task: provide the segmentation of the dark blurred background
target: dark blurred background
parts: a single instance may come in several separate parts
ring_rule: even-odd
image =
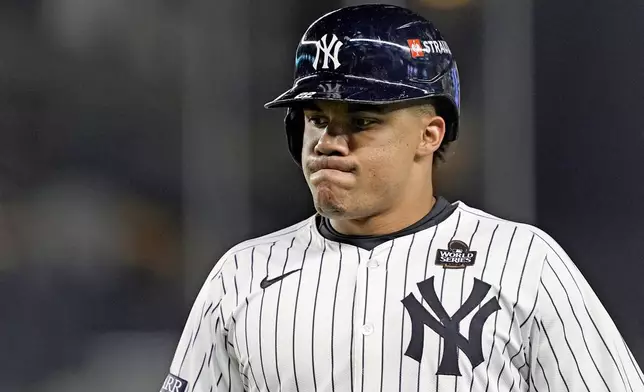
[[[295,223],[313,213],[306,183],[287,153],[280,111],[267,111],[261,105],[289,87],[297,41],[307,26],[325,12],[360,1],[242,0],[1,0],[0,15],[0,391],[132,391],[159,390],[195,294],[216,259],[235,243]],[[431,18],[443,32],[456,55],[462,78],[462,135],[437,173],[438,193],[503,217],[535,224],[548,232],[567,250],[605,304],[639,361],[644,363],[641,267],[644,211],[644,109],[644,1],[391,0]]]

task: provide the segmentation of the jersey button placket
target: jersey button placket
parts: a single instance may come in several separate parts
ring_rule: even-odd
[[[362,349],[361,353],[364,357],[361,362],[357,363],[358,372],[361,376],[358,382],[363,391],[371,390],[377,386],[372,376],[378,372],[380,368],[378,359],[381,353],[380,343],[381,339],[382,328],[381,324],[383,307],[382,305],[383,287],[386,271],[384,262],[382,256],[372,256],[361,263],[364,273],[362,276],[369,282],[365,282],[365,286],[368,286],[366,294],[363,300],[367,302],[362,304],[364,307],[360,319],[358,319],[355,326],[357,334],[362,344],[360,345]]]
[[[367,319],[365,323],[360,327],[360,333],[364,335],[364,336],[368,336],[373,334],[375,330],[374,324]],[[372,273],[376,273],[381,263],[378,259],[368,259],[367,262],[367,267]]]
[[[374,327],[372,323],[368,322],[362,326],[360,330],[363,335],[367,336],[371,335],[374,331]]]

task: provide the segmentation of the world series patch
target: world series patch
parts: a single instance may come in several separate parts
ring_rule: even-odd
[[[448,245],[448,250],[440,249],[438,250],[436,256],[435,265],[440,265],[446,268],[463,268],[474,265],[477,252],[475,251],[470,251],[468,245],[462,241],[456,240],[452,240]]]
[[[184,380],[179,377],[172,374],[168,374],[164,382],[160,392],[184,392],[187,390],[188,382]]]

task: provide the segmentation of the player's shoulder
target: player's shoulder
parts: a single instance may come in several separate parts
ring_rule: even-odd
[[[288,243],[299,237],[308,236],[312,225],[314,225],[314,217],[310,217],[287,227],[261,236],[246,240],[234,246],[225,253],[224,257],[229,258],[238,253],[260,246],[269,244]]]
[[[565,252],[556,240],[549,234],[540,228],[534,225],[526,223],[503,218],[473,207],[460,201],[456,203],[461,212],[474,218],[488,222],[497,227],[511,230],[520,235],[526,235],[533,237],[537,244],[542,246],[547,252],[552,254],[556,258],[564,259],[568,258]]]
[[[295,241],[299,239],[304,240],[310,238],[312,225],[316,224],[313,216],[285,228],[266,234],[243,241],[235,245],[223,254],[213,269],[210,275],[213,276],[219,274],[225,267],[235,263],[238,255],[245,254],[252,251],[256,248],[261,248],[270,245],[279,247],[283,246],[287,247]],[[242,258],[247,260],[247,257]]]

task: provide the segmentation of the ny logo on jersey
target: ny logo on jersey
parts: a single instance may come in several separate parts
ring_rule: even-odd
[[[327,43],[327,34],[324,34],[321,39],[316,42],[316,55],[315,59],[313,63],[313,68],[317,70],[317,69],[321,51],[324,55],[322,67],[324,69],[329,69],[329,60],[333,61],[334,69],[336,69],[341,65],[338,58],[340,48],[343,44],[334,33],[330,41],[331,42]]]
[[[412,335],[408,346],[405,355],[419,362],[421,361],[424,345],[424,325],[430,328],[444,339],[444,350],[436,375],[448,375],[461,376],[458,364],[458,349],[465,353],[474,368],[484,361],[482,349],[482,332],[485,321],[495,312],[501,309],[496,298],[491,298],[474,314],[470,322],[468,340],[460,332],[460,322],[482,303],[491,286],[483,281],[474,278],[474,285],[472,291],[467,299],[457,311],[450,317],[439,300],[434,289],[434,276],[417,284],[419,290],[423,298],[438,317],[439,320],[432,316],[415,297],[411,292],[402,301],[411,319],[412,329]]]

